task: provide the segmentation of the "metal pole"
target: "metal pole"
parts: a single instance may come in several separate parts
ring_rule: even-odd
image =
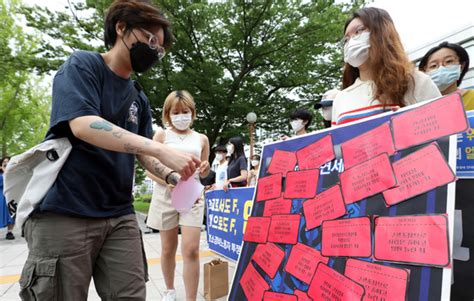
[[[253,156],[254,146],[254,136],[253,138],[254,125],[253,123],[249,123],[250,137],[250,157],[249,159],[251,160]]]

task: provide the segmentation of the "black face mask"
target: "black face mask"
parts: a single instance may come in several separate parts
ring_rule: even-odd
[[[158,55],[158,51],[156,49],[152,49],[146,44],[139,41],[131,45],[133,46],[129,49],[132,68],[135,72],[141,73],[146,71],[153,67],[159,59]]]

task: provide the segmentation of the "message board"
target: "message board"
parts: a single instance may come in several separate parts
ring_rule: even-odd
[[[265,145],[262,152],[261,167],[250,218],[265,218],[258,230],[268,229],[268,234],[258,232],[259,239],[244,240],[228,300],[249,300],[270,298],[316,300],[449,300],[451,279],[454,202],[454,187],[456,164],[456,134],[467,129],[468,124],[460,96],[454,94],[449,96],[383,114],[364,120]],[[275,152],[282,168],[268,170]],[[252,275],[253,292],[248,289],[249,275]],[[286,165],[282,164],[282,154],[291,161]],[[265,264],[261,263],[262,250],[266,250]],[[344,168],[345,160],[350,163]]]

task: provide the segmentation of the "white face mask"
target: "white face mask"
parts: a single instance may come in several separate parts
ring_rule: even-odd
[[[441,66],[437,69],[428,73],[441,92],[445,90],[455,82],[458,80],[461,74],[461,65],[457,64],[444,67],[446,66]]]
[[[298,132],[304,127],[303,120],[299,119],[295,119],[297,120],[292,120],[290,123],[291,126],[294,132],[296,133]]]
[[[232,144],[228,144],[226,147],[227,149],[227,153],[228,155],[232,155],[234,151],[234,146]]]
[[[220,153],[216,154],[216,157],[215,157],[218,162],[219,160],[219,162],[223,160],[225,157],[222,153]]]
[[[364,31],[360,35],[352,37],[344,46],[344,61],[350,65],[356,68],[360,66],[367,61],[369,56],[370,40],[370,32]]]
[[[252,166],[255,167],[259,164],[259,161],[257,160],[252,160],[251,163]]]
[[[323,119],[327,121],[331,121],[332,115],[332,107],[323,107],[322,110],[322,115]]]
[[[186,113],[188,114],[171,114],[170,117],[173,127],[174,127],[179,130],[187,130],[192,121],[192,114],[190,113]]]

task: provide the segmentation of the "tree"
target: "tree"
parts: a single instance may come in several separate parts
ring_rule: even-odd
[[[157,0],[156,3],[172,21],[176,44],[160,65],[139,78],[151,102],[156,123],[160,124],[161,107],[168,93],[174,90],[183,89],[189,90],[196,100],[199,118],[194,127],[208,136],[212,146],[219,138],[241,135],[247,137],[245,116],[250,111],[255,111],[259,117],[257,126],[271,132],[287,133],[289,112],[299,106],[312,106],[324,91],[338,86],[341,70],[341,49],[337,42],[342,38],[343,26],[349,12],[361,5],[360,0],[346,4],[336,4],[332,1],[279,1],[275,0],[247,1],[240,0],[222,1]],[[87,49],[104,50],[99,44],[101,39],[102,17],[111,1],[88,1],[84,3],[71,3],[70,12],[51,12],[46,9],[24,7],[22,11],[28,20],[28,24],[55,39],[63,41],[59,46],[45,40],[39,53],[44,58],[37,61],[43,71],[52,70],[73,49]]]
[[[0,104],[0,148],[2,156],[16,154],[33,146],[43,139],[48,123],[49,100],[46,93],[47,88],[40,85],[41,78],[33,74],[30,66],[33,58],[32,54],[35,50],[35,41],[33,37],[25,34],[17,24],[14,18],[15,11],[18,5],[16,1],[0,2],[0,21],[2,25],[0,29],[0,53],[3,61],[0,67]]]

